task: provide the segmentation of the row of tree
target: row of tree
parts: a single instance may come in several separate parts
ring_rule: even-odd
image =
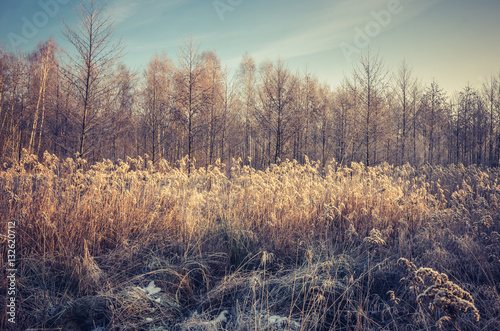
[[[62,157],[77,156],[93,161],[105,158],[116,160],[148,154],[154,163],[161,158],[174,162],[187,155],[199,165],[209,165],[219,159],[223,162],[239,157],[256,168],[263,168],[286,158],[304,161],[306,157],[323,163],[332,158],[344,163],[361,162],[371,165],[386,161],[395,164],[441,164],[456,163],[498,166],[500,154],[500,75],[491,76],[479,90],[469,86],[449,97],[435,80],[428,87],[421,84],[405,61],[392,73],[388,71],[379,56],[369,51],[362,55],[350,74],[334,88],[322,83],[310,72],[298,73],[291,71],[282,60],[265,61],[258,66],[250,55],[244,55],[237,71],[230,75],[215,51],[200,52],[198,43],[192,36],[181,46],[176,60],[163,53],[152,57],[141,76],[120,64],[121,42],[115,42],[111,20],[91,1],[81,6],[79,26],[66,25],[66,37],[75,48],[70,51],[61,50],[53,39],[41,42],[31,54],[11,54],[0,48],[0,156],[3,162],[19,160],[22,149],[40,155],[46,150]]]

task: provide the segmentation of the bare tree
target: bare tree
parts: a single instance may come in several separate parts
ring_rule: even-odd
[[[261,138],[261,160],[260,167],[264,167],[271,164],[271,153],[272,155],[271,147],[272,143],[271,112],[271,101],[269,95],[265,93],[263,86],[270,84],[272,68],[273,66],[272,61],[266,60],[259,65],[259,76],[260,80],[258,90],[258,104],[255,109],[255,114],[256,124],[259,128],[258,132]]]
[[[223,75],[221,63],[215,51],[211,51],[202,53],[202,65],[204,69],[203,90],[203,114],[206,119],[206,135],[208,136],[208,140],[206,140],[205,153],[206,165],[212,164],[216,150],[217,140],[222,129],[221,124],[221,117],[223,98],[223,92],[224,88]]]
[[[387,131],[383,136],[383,141],[385,144],[385,156],[384,161],[393,164],[399,164],[403,161],[400,160],[400,144],[402,136],[401,121],[401,117],[398,99],[396,95],[389,87],[384,95],[384,107],[386,108],[383,125]]]
[[[33,118],[31,127],[30,138],[28,146],[28,152],[30,153],[34,152],[36,136],[37,131],[39,132],[39,136],[37,154],[39,154],[42,137],[46,111],[46,94],[48,86],[49,74],[55,77],[58,71],[56,58],[57,46],[52,38],[45,42],[40,43],[37,47],[38,48],[33,54],[31,58],[31,72],[35,75],[34,79],[37,87],[35,101]]]
[[[457,129],[456,133],[457,139],[457,156],[458,160],[466,165],[469,165],[473,163],[480,163],[478,159],[479,154],[481,154],[478,150],[481,146],[483,142],[484,127],[482,127],[485,121],[484,114],[484,106],[483,101],[477,91],[468,84],[459,94],[458,100],[457,117]]]
[[[500,103],[500,83],[498,79],[492,74],[491,77],[483,83],[482,91],[484,96],[485,102],[485,106],[488,112],[488,162],[490,166],[498,166],[498,160],[494,154],[494,147],[496,139],[497,134],[496,129],[498,121],[498,115]]]
[[[107,151],[107,157],[115,160],[119,158],[123,159],[127,156],[133,156],[137,147],[138,142],[137,135],[135,128],[137,124],[134,120],[136,116],[135,107],[136,109],[137,93],[136,89],[137,79],[136,74],[123,64],[117,66],[117,89],[113,104],[111,108],[110,116],[112,120],[109,139],[111,143],[110,150]]]
[[[447,106],[446,103],[447,98],[443,90],[434,79],[430,86],[426,90],[422,98],[421,109],[422,107],[422,115],[424,119],[423,127],[424,131],[424,135],[427,141],[427,149],[426,147],[427,157],[424,159],[430,164],[435,164],[435,153],[440,144],[442,136],[437,132],[438,123],[442,124],[444,119],[443,115]]]
[[[335,155],[336,159],[341,163],[348,162],[349,158],[352,162],[354,151],[355,141],[358,140],[359,130],[355,124],[356,117],[354,113],[356,104],[356,95],[351,90],[347,81],[344,79],[335,91],[334,98],[334,123],[336,123],[334,133],[336,142],[335,147],[336,152]]]
[[[419,113],[420,108],[421,92],[420,83],[416,80],[415,83],[412,87],[410,91],[411,99],[410,106],[411,104],[411,119],[412,141],[412,163],[417,165],[417,139],[418,135],[417,130],[419,128],[420,124],[419,120],[420,116],[420,111]]]
[[[274,133],[274,141],[275,147],[274,152],[274,162],[277,163],[281,159],[284,146],[289,137],[288,127],[292,119],[292,103],[295,97],[295,91],[297,84],[297,79],[290,72],[281,60],[278,60],[276,65],[271,64],[267,66],[264,72],[264,79],[261,87],[262,91],[263,109],[261,109],[259,117],[261,121],[270,132]]]
[[[320,90],[318,78],[313,75],[307,70],[302,74],[296,74],[302,78],[297,81],[297,85],[295,91],[295,96],[293,101],[294,111],[292,124],[294,137],[293,146],[293,158],[303,162],[306,156],[318,158],[316,153],[318,150],[318,145],[321,145],[319,154],[323,155],[322,151],[323,147],[323,136],[319,136],[327,132],[322,130],[320,134],[316,134],[316,130],[313,130],[315,124],[321,125],[326,124],[320,128],[327,130],[328,126],[325,121],[327,118],[326,110],[330,108],[328,104],[327,97],[328,92],[324,89],[324,94],[320,97]]]
[[[21,155],[21,151],[26,144],[25,140],[26,132],[30,118],[28,110],[30,81],[32,76],[28,68],[28,61],[26,56],[20,54],[17,56],[4,54],[2,58],[4,69],[2,74],[3,86],[2,98],[4,98],[2,105],[2,114],[0,131],[1,135],[0,144],[0,151],[3,157],[7,159],[9,154],[11,160],[19,160]]]
[[[176,92],[176,113],[178,118],[184,127],[187,135],[187,155],[190,160],[193,158],[195,149],[194,142],[197,135],[201,133],[203,126],[198,119],[202,110],[203,94],[202,84],[203,80],[203,70],[200,56],[199,55],[199,46],[192,35],[180,48],[179,53],[179,62],[175,76]]]
[[[353,69],[352,75],[352,79],[349,83],[351,90],[355,93],[358,106],[362,115],[363,121],[365,160],[367,166],[369,166],[371,161],[377,162],[378,137],[383,123],[384,108],[383,101],[383,94],[387,84],[386,80],[388,73],[385,69],[382,61],[378,55],[373,55],[369,49],[366,53],[361,55],[359,62]]]
[[[11,88],[11,76],[13,56],[5,52],[0,45],[0,152],[4,157],[4,148],[7,138],[7,130],[4,131],[7,122],[9,117],[8,96],[9,89]]]
[[[240,87],[240,94],[242,101],[243,108],[242,111],[242,116],[244,124],[244,143],[243,158],[245,163],[250,158],[255,160],[255,155],[252,155],[252,139],[256,139],[252,136],[253,126],[252,119],[256,104],[256,87],[257,83],[256,78],[257,68],[254,59],[247,53],[245,53],[239,66],[237,74]]]
[[[411,100],[411,96],[412,90],[416,83],[415,79],[413,77],[412,71],[406,61],[403,61],[399,67],[395,79],[395,84],[394,89],[400,106],[397,108],[398,126],[398,134],[400,150],[400,163],[403,164],[407,161],[406,156],[406,151],[408,136],[410,118]]]
[[[321,148],[321,160],[323,168],[326,164],[327,158],[332,156],[328,151],[329,140],[331,136],[331,131],[333,124],[333,108],[332,110],[334,104],[332,91],[331,91],[329,86],[325,84],[318,87],[318,102],[314,109],[315,117],[314,115],[315,121],[314,122],[320,132]],[[314,128],[313,126],[310,130],[311,130],[313,135]],[[346,127],[342,128],[343,133],[345,133],[345,128]]]
[[[222,100],[221,116],[220,120],[221,124],[220,155],[221,162],[225,162],[227,153],[227,145],[231,142],[231,138],[228,133],[231,133],[230,129],[235,127],[236,119],[235,106],[237,98],[235,90],[236,90],[233,81],[229,77],[228,69],[226,68],[222,74],[223,83]],[[234,131],[233,136],[234,138]]]
[[[72,26],[65,22],[64,36],[73,46],[76,53],[65,52],[73,70],[66,72],[77,92],[82,111],[80,135],[80,141],[78,151],[80,157],[85,157],[92,148],[92,143],[87,144],[86,139],[90,131],[96,129],[97,124],[101,110],[106,107],[101,102],[116,89],[116,81],[114,75],[114,70],[118,60],[121,56],[122,52],[121,40],[114,41],[114,30],[112,18],[106,14],[104,8],[97,5],[94,0],[88,0],[84,3],[81,3],[77,11],[79,21],[76,26]]]
[[[66,157],[75,154],[75,146],[78,146],[79,137],[78,136],[79,128],[81,128],[80,115],[80,110],[77,106],[80,99],[77,94],[70,79],[64,73],[69,71],[69,68],[64,68],[57,72],[56,80],[52,86],[52,97],[53,105],[49,115],[48,124],[53,153]],[[66,66],[68,65],[60,62],[60,66]]]
[[[145,144],[151,148],[146,147],[146,151],[152,153],[152,159],[155,163],[160,157],[166,157],[164,145],[168,142],[168,126],[172,120],[171,115],[173,111],[174,104],[173,85],[173,77],[175,70],[173,63],[164,53],[162,56],[155,55],[148,64],[144,74],[145,84],[143,92],[143,105],[145,130],[147,130]]]

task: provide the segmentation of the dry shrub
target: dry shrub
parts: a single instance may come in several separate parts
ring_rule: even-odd
[[[419,294],[416,299],[419,304],[425,301],[429,302],[428,308],[431,311],[437,308],[441,309],[447,314],[440,317],[436,324],[437,328],[442,328],[445,322],[450,322],[456,325],[459,312],[465,312],[470,311],[475,321],[479,321],[480,317],[479,311],[474,304],[474,300],[469,292],[466,291],[448,279],[447,275],[436,271],[430,268],[418,268],[411,262],[404,258],[398,259],[398,264],[406,266],[408,275],[400,281],[410,283],[414,291],[420,292],[422,288],[426,288]],[[431,285],[428,282],[430,279]]]

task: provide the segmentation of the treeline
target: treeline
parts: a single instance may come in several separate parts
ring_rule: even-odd
[[[423,86],[405,61],[390,73],[381,58],[368,51],[362,55],[352,71],[334,88],[321,82],[311,72],[294,72],[280,59],[258,63],[249,55],[245,53],[237,70],[230,74],[215,51],[200,51],[199,45],[192,36],[180,46],[176,59],[164,54],[152,56],[143,73],[135,73],[120,62],[122,46],[114,38],[110,18],[91,1],[81,6],[79,26],[66,26],[65,36],[75,48],[66,52],[52,39],[42,42],[29,54],[13,54],[0,47],[0,155],[2,162],[17,162],[23,149],[40,156],[46,150],[62,157],[82,157],[92,162],[105,158],[115,160],[146,155],[154,162],[162,158],[172,162],[187,156],[201,166],[240,157],[255,168],[262,168],[288,158],[304,161],[306,157],[323,163],[332,158],[342,163],[361,162],[370,165],[386,162],[394,164],[438,164],[461,163],[467,165],[498,166],[500,154],[500,75],[493,75],[478,89],[468,86],[449,97],[436,81]]]

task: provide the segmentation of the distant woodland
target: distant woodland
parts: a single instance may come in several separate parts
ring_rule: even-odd
[[[80,19],[74,26],[66,23],[65,36],[73,47],[63,51],[53,39],[41,42],[31,53],[11,53],[0,47],[0,158],[3,164],[12,164],[20,159],[23,149],[40,157],[47,151],[61,157],[81,157],[91,162],[109,159],[113,161],[124,160],[128,157],[145,157],[154,163],[161,159],[174,162],[187,156],[197,166],[206,166],[217,162],[230,163],[233,158],[260,169],[289,158],[302,162],[307,159],[325,163],[333,158],[340,163],[362,162],[368,166],[386,162],[397,165],[409,163],[413,165],[461,163],[465,165],[498,166],[500,154],[500,74],[494,74],[478,89],[468,86],[450,95],[441,88],[437,80],[425,86],[408,63],[403,62],[390,71],[377,52],[367,50],[359,58],[349,73],[334,87],[322,83],[312,72],[292,70],[282,59],[268,60],[258,64],[249,54],[244,55],[237,70],[229,72],[214,50],[202,51],[195,37],[188,37],[174,56],[165,53],[153,55],[141,73],[134,72],[121,62],[124,47],[114,33],[112,20],[103,10],[90,3],[79,8]]]

